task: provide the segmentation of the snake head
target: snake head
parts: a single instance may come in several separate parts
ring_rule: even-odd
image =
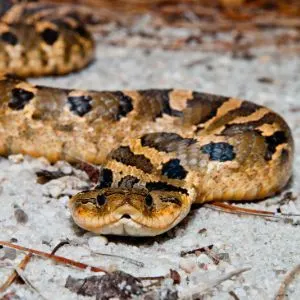
[[[189,195],[176,191],[137,189],[113,188],[104,188],[102,189],[82,192],[72,197],[69,202],[69,205],[73,219],[77,225],[89,231],[101,234],[127,235],[138,236],[153,236],[165,232],[180,222],[188,213],[190,209],[191,203]]]

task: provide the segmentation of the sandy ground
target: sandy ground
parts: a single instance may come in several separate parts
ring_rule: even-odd
[[[170,269],[177,270],[181,276],[181,283],[176,287],[181,296],[194,286],[199,288],[229,272],[248,266],[250,270],[230,279],[207,291],[203,299],[273,299],[288,271],[294,268],[300,262],[300,221],[295,218],[266,219],[261,217],[233,215],[204,208],[195,208],[183,222],[168,234],[154,238],[134,239],[110,237],[102,238],[78,229],[71,221],[67,206],[68,194],[72,194],[88,185],[88,181],[84,174],[78,171],[76,176],[69,176],[54,180],[44,185],[36,184],[35,171],[42,169],[54,170],[61,169],[70,174],[73,170],[67,163],[61,162],[52,167],[44,160],[18,157],[0,158],[0,239],[6,241],[15,240],[17,244],[49,252],[62,240],[68,239],[72,243],[61,248],[56,254],[111,270],[122,270],[135,276],[154,276],[167,275]],[[200,91],[246,98],[260,104],[266,105],[283,115],[287,120],[292,129],[296,143],[296,153],[293,179],[289,187],[279,196],[258,203],[246,204],[240,206],[275,211],[280,207],[282,212],[300,214],[300,160],[298,142],[300,138],[300,104],[299,100],[300,84],[300,61],[298,57],[280,55],[271,49],[257,54],[252,60],[234,59],[229,55],[213,54],[196,52],[171,52],[160,50],[149,50],[98,46],[96,61],[82,72],[62,78],[36,79],[32,82],[54,86],[90,89],[119,89],[166,88],[170,87],[194,89]],[[94,273],[55,264],[48,260],[33,257],[23,274],[41,294],[45,299],[84,299],[64,287],[68,275],[78,278],[83,278]],[[9,265],[16,266],[25,255],[3,247],[0,251],[0,285],[11,272]],[[205,254],[181,257],[180,252],[212,244],[215,253],[221,258],[220,263],[216,264]],[[27,285],[13,284],[7,292],[14,292],[13,299],[38,299],[37,293],[30,290]],[[288,299],[300,299],[300,277],[288,287]],[[285,192],[291,192],[296,199],[279,203]],[[137,261],[99,255],[99,253],[120,255]]]

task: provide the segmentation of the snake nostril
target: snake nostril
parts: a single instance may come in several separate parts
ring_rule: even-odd
[[[131,216],[128,214],[124,214],[124,216],[123,214],[121,218],[124,219],[131,219]]]

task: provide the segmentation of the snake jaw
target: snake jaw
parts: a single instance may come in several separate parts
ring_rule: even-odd
[[[126,236],[154,236],[166,232],[177,224],[186,216],[189,211],[189,208],[184,211],[179,211],[155,218],[146,217],[133,207],[128,205],[125,205],[113,213],[102,217],[95,215],[87,214],[86,207],[80,207],[72,211],[72,215],[75,222],[80,227],[92,232],[99,234],[128,235]]]

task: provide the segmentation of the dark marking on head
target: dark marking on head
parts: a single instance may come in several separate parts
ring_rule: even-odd
[[[3,1],[0,1],[0,17],[1,17],[14,5],[15,5],[14,1],[12,0],[7,0]]]
[[[2,33],[1,35],[1,39],[5,42],[9,44],[14,46],[17,45],[18,41],[18,40],[17,36],[13,33],[7,31],[7,32]]]
[[[172,159],[167,162],[163,164],[162,169],[162,175],[169,177],[167,178],[176,179],[184,179],[186,176],[188,172],[180,165],[180,160],[178,159]]]
[[[41,12],[43,13],[46,10],[50,9],[54,9],[57,10],[57,8],[54,3],[40,3],[37,5],[32,6],[28,5],[22,7],[22,17],[24,18],[28,16],[39,15],[40,11]],[[18,2],[23,2],[21,1],[9,0],[15,3]],[[25,1],[28,2],[39,2],[37,1]],[[4,2],[6,2],[5,0]]]
[[[183,205],[182,204],[182,202],[177,198],[173,196],[167,196],[169,197],[164,196],[160,196],[160,200],[163,202],[167,202],[175,204],[179,206]]]
[[[111,158],[126,165],[133,166],[145,172],[146,173],[151,173],[153,168],[153,166],[149,159],[143,155],[133,153],[128,146],[122,146],[117,149],[113,151],[110,155]]]
[[[167,152],[167,153],[176,151],[177,150],[179,146],[185,146],[187,147],[197,142],[195,139],[189,138],[184,138],[177,134],[175,133],[162,132],[158,133],[153,133],[145,134],[145,135],[141,137],[141,142],[142,146],[146,146],[152,148],[154,148],[159,151]]]
[[[137,177],[129,175],[128,175],[124,177],[123,177],[118,184],[118,187],[122,188],[131,189],[133,188],[135,184],[139,182],[139,179]]]
[[[133,110],[132,98],[126,95],[122,92],[121,91],[117,91],[115,92],[110,92],[119,99],[119,103],[118,112],[116,116],[116,120],[120,120],[121,118],[126,116],[129,112]]]
[[[229,143],[222,142],[216,143],[212,142],[210,143],[205,145],[201,147],[201,149],[202,153],[207,154],[209,155],[209,159],[215,161],[225,162],[226,161],[232,161],[236,156],[232,145],[228,144]]]
[[[97,186],[96,185],[96,189],[100,189],[104,188],[111,187],[113,180],[113,173],[110,169],[106,168],[104,168],[100,171],[99,178],[99,182]]]
[[[8,104],[9,107],[14,110],[20,110],[24,108],[26,104],[30,102],[30,101],[34,96],[35,95],[31,92],[20,88],[15,88],[11,90],[12,96]]]
[[[90,36],[89,32],[86,29],[83,25],[78,25],[74,30],[81,36],[85,38],[89,38]]]
[[[272,159],[272,155],[276,152],[276,147],[279,145],[287,142],[287,138],[285,132],[281,131],[276,131],[273,135],[265,137],[265,139],[267,146],[267,150],[265,154],[265,158],[266,160],[270,160]]]
[[[49,45],[53,45],[57,40],[59,36],[59,32],[55,30],[50,28],[45,28],[40,34],[43,40]]]
[[[229,97],[220,96],[216,95],[196,92],[193,92],[192,97],[192,99],[187,102],[186,112],[184,113],[190,112],[188,113],[193,114],[192,123],[196,125],[197,124],[203,123],[207,121],[216,115],[219,107],[221,107],[223,103],[224,103],[230,99]]]
[[[146,188],[150,191],[157,190],[170,191],[179,192],[188,195],[188,191],[186,189],[169,184],[168,184],[164,182],[158,181],[160,182],[150,182],[146,183]]]
[[[65,19],[61,18],[58,18],[54,19],[50,19],[52,20],[50,21],[58,27],[62,29],[69,30],[74,30],[73,25],[72,27],[73,23],[67,21],[69,20],[66,17]]]
[[[143,90],[139,92],[142,95],[145,105],[147,102],[147,106],[152,107],[152,108],[154,115],[154,119],[157,118],[162,117],[164,113],[165,114],[172,116],[179,117],[183,115],[182,111],[175,110],[170,107],[170,103],[169,94],[172,90],[171,89],[167,90],[161,90],[152,89],[148,90]]]
[[[145,199],[145,203],[147,207],[152,207],[153,203],[153,199],[151,195],[149,194],[145,197],[144,201]]]
[[[78,115],[81,117],[83,116],[90,111],[92,107],[91,105],[92,97],[90,96],[69,96],[67,100],[70,106],[70,110],[77,115]]]
[[[102,206],[106,203],[106,199],[105,195],[101,194],[102,195],[97,195],[96,200],[96,202],[97,206],[101,207]]]

